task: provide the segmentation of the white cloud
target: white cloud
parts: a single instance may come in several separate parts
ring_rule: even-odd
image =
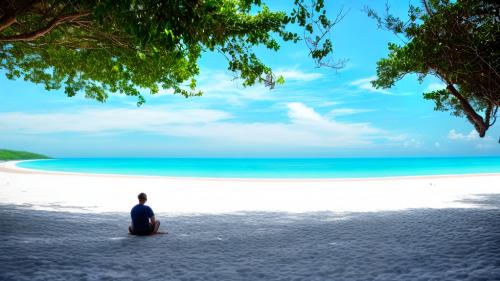
[[[357,114],[362,113],[375,111],[371,109],[362,109],[344,108],[338,108],[340,109],[335,109],[331,110],[328,114],[328,116],[334,117],[341,116]]]
[[[241,105],[247,100],[270,100],[274,99],[270,89],[260,84],[247,87],[242,86],[242,80],[223,72],[212,72],[212,73],[203,75],[198,78],[198,84],[197,89],[202,91],[204,98],[211,98],[222,99],[231,104],[237,105]]]
[[[335,101],[326,101],[324,102],[320,102],[315,105],[318,107],[328,107],[338,105],[342,103],[343,102]]]
[[[409,135],[405,134],[398,134],[400,135],[396,135],[388,137],[388,140],[393,142],[393,143],[403,147],[406,148],[412,148],[414,149],[423,147],[425,143],[422,141]]]
[[[252,86],[243,87],[243,81],[232,73],[223,71],[216,71],[204,70],[201,75],[197,77],[197,85],[196,90],[203,91],[203,98],[208,100],[213,99],[223,100],[226,103],[239,106],[244,105],[249,101],[268,101],[279,98],[273,93],[279,89],[272,90],[262,84],[257,83]],[[294,69],[278,69],[274,74],[284,76],[285,83],[293,81],[303,82],[307,82],[319,79],[324,76],[320,73],[309,73]],[[173,89],[160,89],[158,94],[149,97],[160,97],[173,94]],[[146,89],[142,93],[147,94]]]
[[[438,90],[445,89],[446,87],[447,86],[443,83],[430,83],[426,88],[424,91],[425,92],[430,92]]]
[[[407,140],[408,138],[409,137],[405,134],[401,134],[399,135],[391,136],[390,135],[389,140],[396,142],[402,142]]]
[[[388,91],[384,89],[377,89],[372,86],[371,81],[375,80],[378,77],[374,76],[370,76],[370,77],[358,79],[350,82],[350,85],[353,86],[357,87],[358,89],[365,90],[371,92],[384,94],[388,95],[392,94]]]
[[[253,86],[246,87],[242,86],[243,81],[235,76],[227,72],[205,70],[197,79],[198,83],[197,90],[201,90],[204,94],[204,98],[221,98],[225,99],[232,104],[242,104],[244,100],[270,100],[274,98],[270,89],[261,84],[257,84]],[[291,69],[288,70],[280,69],[275,72],[276,76],[282,75],[285,79],[285,83],[291,81],[296,81],[307,82],[319,79],[324,76],[320,73],[307,73],[299,70]],[[174,94],[174,89],[162,89],[160,85],[160,89],[158,93],[154,95],[149,95],[149,91],[144,89],[142,93],[151,97],[160,97]]]
[[[350,82],[350,85],[352,85],[356,86],[365,84],[370,82],[376,79],[376,76],[369,76],[371,77],[361,78]]]
[[[154,131],[158,128],[167,125],[178,125],[203,124],[215,122],[231,118],[230,114],[224,111],[203,109],[197,109],[170,111],[167,108],[156,107],[152,108],[116,109],[95,109],[83,110],[73,113],[24,113],[20,112],[0,113],[0,128],[5,131],[9,131],[27,133],[47,133],[70,132],[88,133],[93,132],[122,131]]]
[[[224,122],[217,122],[200,126],[179,126],[171,128],[165,134],[187,137],[196,137],[211,140],[216,140],[220,143],[243,144],[255,146],[261,144],[279,146],[329,147],[350,147],[370,144],[375,139],[383,139],[387,134],[380,130],[366,123],[350,123],[338,122],[324,117],[319,114],[313,109],[301,103],[294,102],[287,104],[289,121],[288,123],[262,123],[258,122],[250,123]]]
[[[488,150],[496,147],[499,144],[491,143],[478,143],[475,147],[480,150]]]
[[[367,123],[358,123],[340,122],[322,115],[317,112],[312,108],[298,102],[287,103],[288,121],[267,123],[263,122],[256,122],[248,123],[233,121],[231,114],[225,111],[204,109],[188,110],[174,110],[166,108],[107,109],[93,109],[81,110],[70,113],[27,113],[13,112],[0,114],[0,127],[3,133],[21,133],[44,134],[70,132],[83,134],[108,133],[118,134],[122,132],[153,133],[160,135],[193,138],[205,143],[215,142],[219,145],[246,145],[250,146],[261,145],[278,147],[285,146],[326,147],[350,147],[370,144],[377,140],[390,140],[391,135]]]
[[[235,77],[226,72],[219,72],[221,71],[212,72],[206,71],[205,74],[198,78],[198,89],[204,92],[204,97],[209,98],[221,98],[226,99],[229,103],[240,104],[245,100],[271,100],[275,98],[270,89],[261,84],[257,84],[253,86],[246,87],[242,86],[242,80]],[[274,74],[284,76],[285,81],[301,81],[306,82],[315,80],[322,77],[322,73],[307,73],[297,70],[279,70]]]
[[[292,81],[290,80],[299,81],[311,81],[319,79],[323,77],[324,76],[320,73],[307,73],[297,70],[279,70],[275,73],[277,76],[282,75],[285,79],[285,81]]]
[[[465,135],[461,133],[457,133],[455,129],[453,129],[449,131],[448,135],[448,139],[453,140],[457,140],[472,141],[480,139],[476,131],[474,130],[472,130],[469,134]]]
[[[480,138],[478,134],[475,130],[470,130],[472,131],[468,134],[463,134],[458,132],[454,129],[453,129],[449,131],[448,135],[448,139],[452,140],[453,141],[470,142],[470,143],[474,144],[476,149],[484,150],[489,149],[496,147],[495,141],[492,137],[488,136],[484,137],[485,138]]]
[[[412,138],[403,142],[403,146],[409,148],[418,148],[422,146],[422,142],[413,138]]]
[[[287,104],[289,110],[288,115],[292,123],[296,123],[301,124],[301,123],[310,124],[310,123],[318,125],[319,124],[323,124],[328,121],[319,114],[312,108],[306,106],[302,103],[298,102],[292,102]]]

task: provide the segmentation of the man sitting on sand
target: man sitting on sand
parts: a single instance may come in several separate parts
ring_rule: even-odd
[[[152,209],[148,206],[144,205],[147,200],[147,195],[144,193],[140,193],[138,196],[139,204],[138,204],[132,208],[131,213],[132,224],[129,228],[129,233],[136,235],[148,235],[157,233],[160,225],[160,221],[156,220]]]

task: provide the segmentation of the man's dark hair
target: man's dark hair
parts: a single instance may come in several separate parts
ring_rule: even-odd
[[[141,193],[138,195],[138,199],[141,200],[147,200],[147,197],[145,193]]]

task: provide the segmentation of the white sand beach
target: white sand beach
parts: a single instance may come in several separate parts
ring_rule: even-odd
[[[0,211],[1,217],[0,280],[132,280],[136,279],[163,280],[500,280],[500,174],[344,180],[231,180],[77,174],[31,171],[15,167],[15,162],[0,163]],[[135,204],[138,192],[146,192],[151,206],[162,223],[161,229],[168,230],[170,234],[136,238],[127,234],[130,208]]]

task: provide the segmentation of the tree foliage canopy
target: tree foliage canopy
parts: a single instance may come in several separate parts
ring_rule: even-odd
[[[406,21],[388,14],[381,16],[371,9],[367,9],[368,15],[376,19],[380,27],[384,27],[403,37],[407,42],[401,46],[393,43],[389,43],[389,55],[377,63],[377,79],[371,83],[378,88],[388,88],[408,74],[417,73],[421,82],[426,75],[434,75],[441,79],[446,85],[445,89],[424,93],[424,98],[435,102],[435,109],[442,111],[451,111],[453,115],[466,117],[473,125],[480,137],[484,136],[489,127],[493,125],[496,120],[498,108],[500,104],[500,50],[498,40],[500,36],[500,2],[493,0],[423,0],[422,7],[410,6],[408,14],[410,18]]]
[[[0,69],[5,69],[9,79],[19,78],[36,83],[43,83],[47,90],[63,88],[69,97],[83,91],[87,97],[102,101],[106,101],[108,93],[119,93],[138,97],[138,104],[145,102],[141,93],[144,88],[154,95],[160,88],[171,89],[184,96],[199,95],[194,78],[199,72],[198,61],[202,53],[207,51],[220,52],[228,59],[228,69],[244,80],[243,85],[251,85],[258,82],[273,87],[277,79],[270,68],[261,61],[254,51],[256,45],[275,51],[279,49],[279,40],[295,42],[305,38],[312,58],[320,65],[327,64],[326,59],[332,51],[332,43],[326,35],[339,18],[332,21],[327,17],[323,0],[294,0],[293,11],[272,11],[259,0],[32,0],[0,0]],[[291,25],[299,25],[304,31],[305,37],[286,29]]]

